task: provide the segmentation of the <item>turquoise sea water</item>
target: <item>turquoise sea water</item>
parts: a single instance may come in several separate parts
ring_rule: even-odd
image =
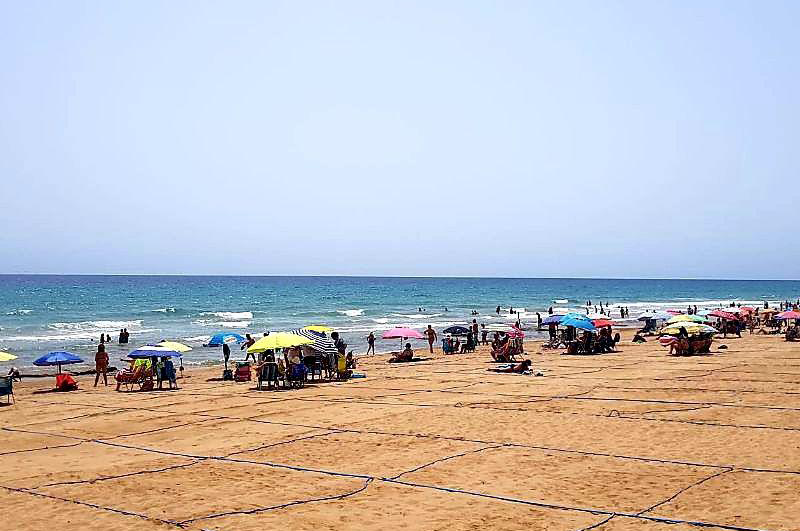
[[[479,311],[479,323],[514,322],[518,315],[525,326],[536,322],[536,311],[544,313],[551,306],[584,310],[586,301],[609,303],[618,318],[617,306],[628,306],[632,320],[645,309],[685,308],[689,304],[705,307],[723,306],[734,300],[754,304],[799,298],[800,281],[545,279],[321,277],[241,277],[0,275],[0,348],[21,356],[14,364],[25,367],[40,353],[66,348],[91,361],[101,332],[112,334],[112,360],[127,350],[115,346],[119,329],[125,327],[131,332],[130,348],[168,338],[185,342],[196,348],[185,356],[185,364],[220,359],[219,350],[201,347],[211,334],[221,331],[250,332],[260,336],[265,330],[284,330],[311,324],[326,324],[338,329],[357,353],[365,349],[365,335],[397,326],[423,327],[430,324],[439,329],[472,320],[471,311]],[[395,342],[379,342],[385,351],[396,347]],[[509,305],[520,312],[517,316],[508,314]],[[499,304],[504,310],[500,316],[494,312]]]

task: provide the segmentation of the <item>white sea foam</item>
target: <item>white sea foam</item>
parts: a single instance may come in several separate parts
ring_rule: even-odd
[[[417,314],[393,314],[394,316],[409,319],[429,319],[441,316],[441,313],[433,314],[429,314],[419,313]]]
[[[557,304],[565,304],[569,302],[569,300],[567,299],[554,299],[553,302]]]
[[[162,308],[151,310],[152,312],[167,313],[173,313],[177,310],[173,307],[165,307],[167,308]]]
[[[77,331],[51,334],[43,335],[26,335],[10,336],[2,338],[5,341],[32,341],[36,342],[43,341],[66,341],[89,340],[95,340],[99,332]],[[150,329],[140,329],[136,330],[136,334],[145,334],[158,332],[162,329],[155,328]]]
[[[14,315],[27,315],[33,312],[33,310],[29,309],[17,309],[9,311],[5,314],[10,316]]]
[[[142,324],[142,320],[117,321],[109,320],[94,320],[90,321],[70,322],[58,322],[49,324],[48,328],[53,330],[62,331],[89,332],[108,332],[125,328],[133,330],[139,328]]]
[[[206,342],[210,340],[211,336],[205,335],[203,336],[195,336],[183,338],[183,341],[194,342]]]
[[[228,320],[236,320],[253,319],[253,314],[249,311],[245,311],[241,312],[205,312],[200,315],[207,316],[212,316],[217,317],[221,319]]]
[[[248,328],[251,324],[251,320],[233,320],[227,321],[205,320],[196,320],[191,323],[198,326],[221,328]]]
[[[363,314],[365,310],[363,309],[349,309],[345,310],[337,310],[337,313],[348,316],[349,317],[355,317],[363,315]]]
[[[389,319],[387,318],[376,318],[371,320],[374,322],[380,324],[384,324],[388,323]]]

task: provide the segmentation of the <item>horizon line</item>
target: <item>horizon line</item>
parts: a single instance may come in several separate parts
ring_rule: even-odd
[[[657,277],[633,276],[629,277],[555,276],[545,276],[539,277],[513,276],[509,277],[501,276],[451,275],[367,275],[345,274],[225,274],[203,273],[0,273],[0,277],[21,276],[51,276],[74,277],[217,277],[274,278],[342,278],[413,279],[485,279],[508,280],[666,280],[699,281],[731,281],[754,282],[760,281],[781,282],[791,282],[800,280],[793,278],[724,278],[702,277]]]

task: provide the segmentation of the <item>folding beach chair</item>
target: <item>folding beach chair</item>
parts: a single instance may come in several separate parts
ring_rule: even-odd
[[[5,396],[8,404],[15,403],[15,400],[13,392],[13,379],[8,376],[4,377],[0,377],[0,397]]]

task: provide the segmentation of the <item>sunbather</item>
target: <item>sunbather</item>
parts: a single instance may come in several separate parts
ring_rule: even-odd
[[[489,368],[486,370],[500,373],[513,373],[522,374],[529,370],[532,363],[530,359],[527,359],[516,365],[503,368]]]
[[[414,352],[411,348],[411,343],[405,343],[405,349],[401,352],[393,354],[392,358],[387,361],[391,363],[405,362],[409,362],[413,360],[413,356]]]

